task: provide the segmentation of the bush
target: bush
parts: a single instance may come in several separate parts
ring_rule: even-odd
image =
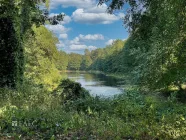
[[[65,103],[69,101],[73,101],[78,99],[80,98],[84,98],[88,96],[90,96],[88,92],[89,91],[87,91],[82,87],[80,83],[75,82],[68,79],[64,79],[66,80],[62,80],[61,84],[58,86],[56,90],[54,90],[53,94],[56,95],[60,95],[61,99],[61,101]]]

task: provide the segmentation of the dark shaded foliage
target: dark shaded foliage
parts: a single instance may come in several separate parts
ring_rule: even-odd
[[[16,82],[20,81],[18,82],[22,81],[23,71],[23,48],[21,48],[20,41],[16,34],[13,24],[12,20],[8,18],[0,18],[0,60],[0,87],[9,86],[7,87],[15,88],[18,83]]]
[[[57,93],[60,94],[62,101],[62,102],[66,102],[76,100],[79,98],[84,98],[88,95],[89,97],[89,93],[82,87],[80,83],[75,82],[68,79],[64,80],[63,80],[56,90],[52,93],[57,94]]]

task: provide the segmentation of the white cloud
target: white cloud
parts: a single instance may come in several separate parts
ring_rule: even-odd
[[[51,13],[50,12],[49,17],[57,16],[59,14],[55,13]]]
[[[94,41],[99,40],[103,40],[104,38],[105,37],[101,34],[90,34],[84,35],[80,34],[80,35],[76,37],[72,40],[67,40],[65,44],[67,44],[65,45],[70,47],[65,47],[65,51],[69,53],[71,52],[82,53],[83,53],[85,49],[93,50],[97,49],[97,47],[92,45],[87,45],[86,46],[85,41],[90,41],[90,40]]]
[[[88,46],[89,51],[90,50],[94,50],[98,48],[95,46]]]
[[[104,44],[108,45],[112,45],[115,40],[116,39],[111,39],[109,40]]]
[[[74,39],[70,41],[70,44],[80,44],[80,41],[78,37],[75,37]]]
[[[85,45],[78,45],[74,44],[69,46],[70,48],[70,50],[74,50],[75,51],[79,50],[83,50],[88,47]]]
[[[96,4],[96,1],[94,0],[51,0],[50,4],[50,8],[53,9],[60,5],[64,7],[70,7],[83,8],[87,8],[91,7]]]
[[[80,34],[80,35],[74,38],[74,39],[68,42],[71,44],[77,44],[75,45],[80,44],[82,44],[82,40],[84,43],[84,41],[88,41],[93,40],[93,41],[100,40],[104,40],[104,36],[101,34],[92,34],[84,35]]]
[[[69,47],[71,51],[81,51],[85,49],[94,50],[98,48],[94,46],[87,46],[82,44],[78,45],[72,44],[74,45],[70,45]]]
[[[124,14],[122,13],[117,13],[116,15],[112,14],[109,14],[106,12],[107,8],[108,8],[106,4],[104,4],[100,6],[94,5],[92,7],[86,8],[79,8],[74,11],[72,15],[73,20],[76,22],[88,24],[110,24],[124,17]]]
[[[69,36],[65,33],[66,34],[60,34],[59,37],[61,39],[67,39],[68,37]]]
[[[65,15],[63,21],[60,21],[60,24],[67,24],[71,22],[71,17],[67,15]],[[49,16],[50,17],[56,16],[59,15],[59,13],[50,13]],[[65,14],[66,13],[61,13],[61,14]]]
[[[59,25],[46,25],[46,29],[47,28],[51,31],[57,34],[65,33],[69,31],[70,29],[71,28],[67,28],[62,25],[58,24]]]
[[[84,35],[80,34],[79,36],[79,40],[104,40],[104,36],[101,34],[92,34]]]
[[[103,5],[97,5],[99,6],[95,5],[92,7],[83,9],[86,11],[84,12],[91,13],[105,13],[107,9],[108,8],[106,4],[101,4]]]
[[[59,49],[65,47],[65,44],[61,42],[58,44],[56,44],[57,48]]]
[[[125,14],[124,13],[120,13],[119,12],[118,17],[122,18],[121,19],[125,17]]]
[[[110,24],[124,17],[124,14],[122,13],[117,13],[116,15],[112,14],[108,14],[106,11],[108,7],[107,6],[106,4],[101,5],[97,6],[96,0],[51,0],[51,6],[54,7],[58,7],[56,6],[61,5],[64,7],[73,7],[71,6],[78,8],[73,12],[71,17],[67,16],[65,16],[64,20],[62,23],[62,24],[66,24],[70,22],[72,19],[76,22],[87,24]]]
[[[63,20],[64,21],[61,21],[62,24],[66,24],[71,22],[71,17],[67,15],[66,14]]]
[[[99,12],[100,13],[93,12],[95,13],[91,12],[88,12],[87,10],[87,12],[83,9],[77,9],[77,10],[73,12],[72,17],[75,22],[90,24],[109,24],[114,22],[115,21],[119,20],[119,17],[115,15],[106,13],[106,12],[101,13]]]

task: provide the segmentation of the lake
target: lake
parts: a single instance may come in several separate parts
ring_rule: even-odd
[[[69,79],[80,83],[82,86],[83,87],[90,92],[91,95],[96,96],[110,97],[115,95],[123,93],[124,90],[123,85],[123,81],[120,79],[115,78],[110,76],[107,76],[103,74],[99,74],[84,72],[67,72],[65,77],[68,77]]]

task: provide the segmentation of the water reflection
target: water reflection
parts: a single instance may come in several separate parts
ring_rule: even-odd
[[[118,94],[122,93],[123,91],[122,85],[123,83],[122,81],[113,77],[106,76],[102,74],[96,74],[84,72],[68,72],[66,74],[68,78],[77,82],[81,83],[82,86],[86,89],[94,96],[98,95],[99,96],[104,96],[109,97]]]

